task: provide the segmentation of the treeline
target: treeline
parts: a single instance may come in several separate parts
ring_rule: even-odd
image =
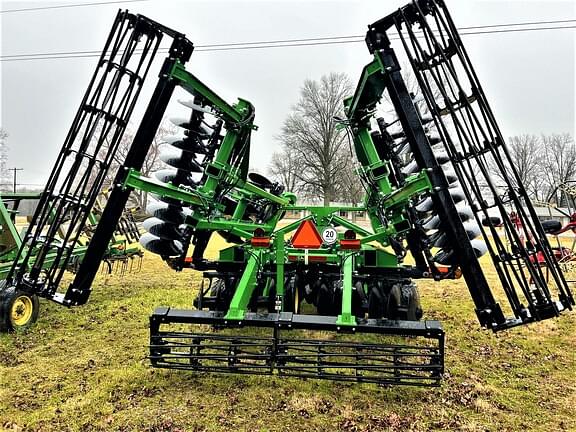
[[[507,141],[507,146],[513,163],[523,184],[532,200],[538,203],[548,203],[559,206],[566,206],[573,186],[572,182],[576,182],[576,147],[573,136],[567,132],[559,134],[541,135],[527,134],[510,137]]]
[[[297,193],[304,198],[322,200],[326,206],[329,202],[340,201],[356,205],[362,202],[364,191],[362,185],[354,171],[357,161],[344,127],[338,127],[339,119],[344,118],[342,100],[353,93],[354,88],[345,74],[332,73],[322,77],[320,81],[306,80],[301,89],[299,100],[285,120],[281,133],[277,138],[281,145],[281,150],[273,155],[269,171],[274,178],[286,186],[287,190]],[[533,201],[538,204],[550,203],[559,206],[566,206],[569,195],[576,191],[576,147],[573,136],[567,133],[543,135],[526,134],[510,137],[506,142],[512,163],[515,167],[522,183]],[[494,184],[504,186],[501,171],[494,167],[491,171]],[[417,94],[416,83],[408,78],[409,84]],[[508,167],[507,177],[513,180],[512,169]],[[493,165],[487,160],[489,169]],[[384,100],[384,105],[390,105]]]

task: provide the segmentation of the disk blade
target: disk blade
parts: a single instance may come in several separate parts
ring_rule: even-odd
[[[150,233],[160,238],[168,240],[181,240],[185,233],[185,225],[179,225],[167,222],[158,218],[155,217],[147,219],[143,222],[143,228]]]
[[[198,111],[214,115],[215,114],[210,107],[204,107],[196,104],[191,100],[183,100],[179,99],[178,102],[183,105],[193,110],[194,111]]]
[[[192,210],[188,208],[184,208],[175,206],[162,202],[154,201],[148,205],[146,209],[146,213],[164,221],[176,224],[183,224],[186,218],[192,214]]]
[[[162,256],[173,257],[179,256],[183,254],[183,246],[181,242],[177,240],[168,240],[162,239],[150,233],[146,233],[141,236],[140,240],[140,244],[147,250],[151,252]]]
[[[179,149],[172,146],[161,146],[159,149],[159,157],[161,161],[174,168],[190,172],[202,172],[203,170],[199,163],[196,162],[193,155],[186,153]]]

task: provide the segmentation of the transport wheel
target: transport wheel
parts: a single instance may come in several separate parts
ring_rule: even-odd
[[[332,291],[326,281],[322,281],[318,289],[316,307],[317,305],[317,314],[327,316],[333,315],[333,295]]]
[[[19,290],[14,286],[5,287],[5,280],[0,286],[0,332],[23,331],[32,326],[37,320],[39,312],[39,298],[34,294],[29,294]]]
[[[221,278],[214,280],[211,289],[211,296],[216,298],[215,306],[213,310],[218,311],[226,311],[229,307],[232,297],[234,286],[235,278],[228,278],[228,280],[220,279]]]
[[[276,285],[275,280],[276,279],[272,278],[270,284],[268,292],[268,313],[272,313],[276,312]]]
[[[319,281],[319,277],[317,272],[313,270],[308,270],[308,271],[300,273],[303,288],[301,294],[305,301],[310,304],[314,304],[317,299],[317,291],[320,285]]]
[[[368,317],[370,318],[379,319],[383,317],[384,311],[384,307],[386,303],[386,299],[380,288],[379,284],[371,285],[368,297]]]
[[[352,294],[352,310],[353,314],[357,317],[364,318],[365,313],[368,303],[368,298],[364,290],[364,286],[362,282],[359,281],[354,284],[354,290]]]
[[[420,302],[419,294],[416,285],[413,283],[397,283],[392,286],[388,300],[387,309],[387,317],[390,319],[394,319],[416,321],[420,319],[423,314]]]
[[[343,290],[343,283],[340,279],[333,282],[332,299],[332,310],[331,315],[337,316],[341,314],[342,310]]]

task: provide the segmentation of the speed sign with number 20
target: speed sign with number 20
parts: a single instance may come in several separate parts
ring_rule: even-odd
[[[332,244],[336,242],[337,240],[337,232],[334,228],[330,227],[328,227],[323,230],[322,235],[323,242],[326,244]]]

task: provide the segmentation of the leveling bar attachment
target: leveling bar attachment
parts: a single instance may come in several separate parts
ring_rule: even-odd
[[[444,333],[438,321],[415,322],[367,319],[358,321],[354,327],[346,328],[337,323],[337,317],[302,315],[286,312],[262,314],[247,313],[241,321],[228,320],[219,312],[157,308],[150,319],[150,360],[153,366],[163,368],[246,374],[274,375],[384,384],[438,386],[444,370]],[[196,325],[197,332],[171,331],[168,327],[175,324]],[[328,340],[312,339],[313,331],[329,332],[334,335]],[[212,325],[217,331],[205,332],[198,331]],[[359,342],[360,336],[366,342]]]

